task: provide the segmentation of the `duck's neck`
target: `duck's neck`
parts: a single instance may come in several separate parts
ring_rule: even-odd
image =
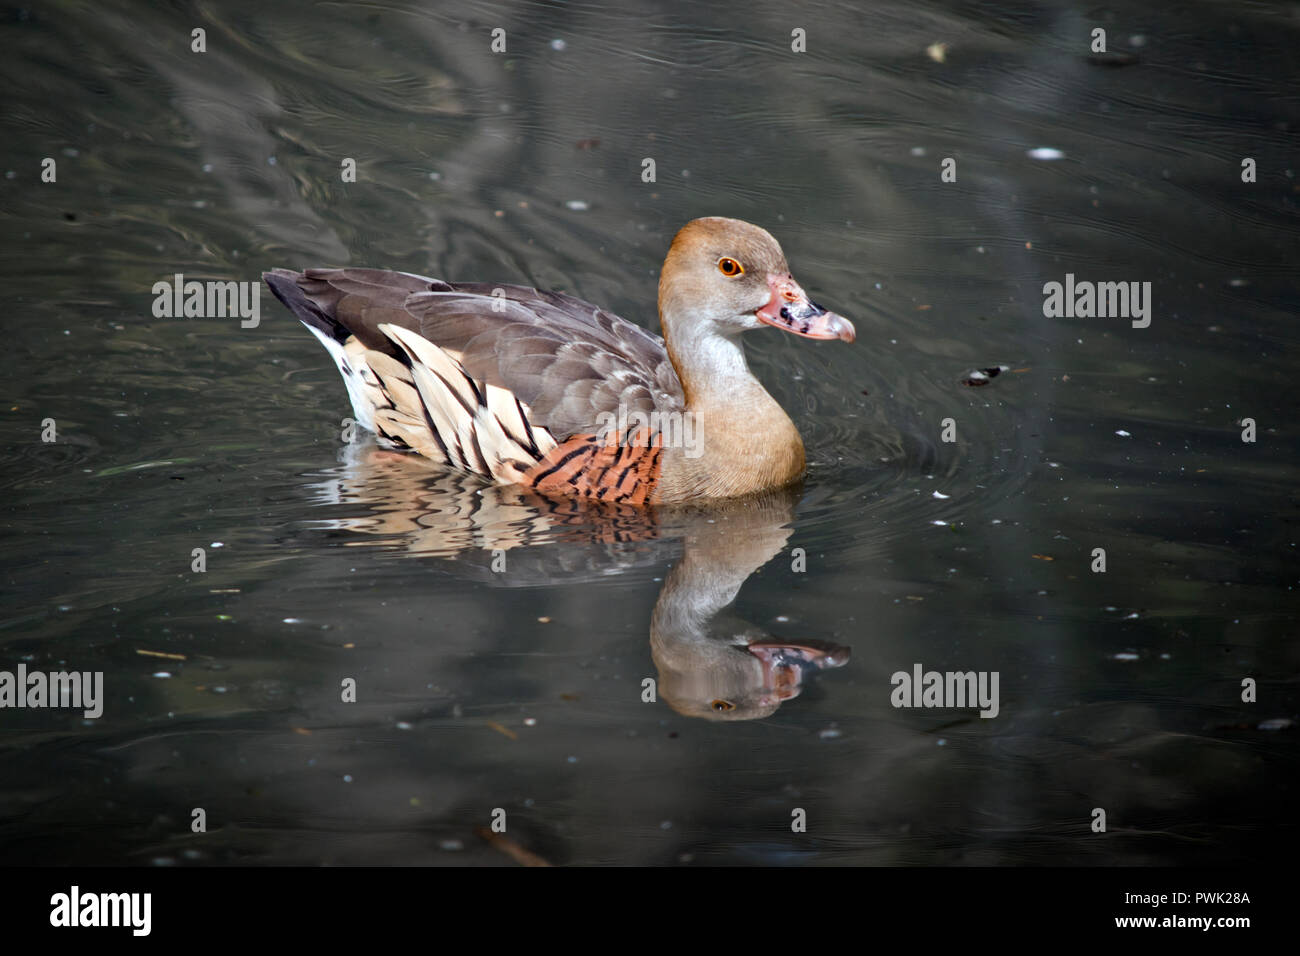
[[[739,336],[726,336],[689,327],[684,331],[678,331],[665,343],[670,357],[682,383],[688,408],[698,409],[720,401],[731,403],[735,398],[757,393],[770,398],[749,368]]]
[[[688,326],[665,341],[668,353],[683,386],[687,412],[692,418],[693,433],[699,440],[694,448],[669,452],[671,464],[666,463],[665,491],[671,498],[678,487],[686,498],[698,493],[716,497],[742,495],[784,486],[804,474],[804,446],[790,418],[750,371],[739,336],[725,336]]]

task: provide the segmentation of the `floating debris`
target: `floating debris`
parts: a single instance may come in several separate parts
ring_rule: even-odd
[[[1005,371],[1009,371],[1009,366],[1001,365],[997,366],[971,370],[962,378],[962,384],[974,387],[986,385],[993,379]]]
[[[1107,51],[1109,52],[1090,53],[1086,58],[1087,62],[1092,65],[1111,67],[1121,67],[1136,64],[1139,60],[1139,56],[1134,53],[1119,51]]]
[[[479,827],[475,829],[475,834],[498,850],[509,856],[521,865],[531,867],[547,867],[552,866],[548,861],[526,849],[516,842],[502,834],[494,832],[486,827]]]
[[[141,649],[136,649],[136,653],[143,656],[155,657],[182,661],[188,658],[182,654],[154,651]]]

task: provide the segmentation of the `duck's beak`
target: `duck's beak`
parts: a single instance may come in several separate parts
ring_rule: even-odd
[[[839,314],[828,311],[814,303],[791,275],[769,274],[767,282],[772,293],[767,303],[754,313],[759,321],[794,334],[815,339],[838,339],[848,342],[855,341],[855,330],[850,321]]]
[[[799,694],[806,671],[841,667],[850,659],[851,651],[848,647],[816,641],[799,644],[789,644],[773,640],[752,642],[746,649],[761,661],[765,688],[779,700],[791,699]]]

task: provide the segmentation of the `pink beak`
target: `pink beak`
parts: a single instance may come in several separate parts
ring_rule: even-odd
[[[813,302],[799,284],[789,275],[768,274],[768,283],[771,293],[769,301],[754,313],[759,321],[796,335],[823,340],[838,339],[848,342],[855,341],[855,330],[850,321],[842,316],[824,309]]]

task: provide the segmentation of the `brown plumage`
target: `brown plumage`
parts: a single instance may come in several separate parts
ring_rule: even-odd
[[[448,282],[401,273],[367,269],[272,270],[263,276],[276,296],[320,339],[338,363],[359,422],[392,446],[410,449],[452,468],[543,492],[630,504],[737,495],[788,484],[804,473],[803,447],[792,422],[750,373],[738,340],[739,332],[766,323],[806,337],[853,339],[852,325],[812,303],[790,276],[781,249],[766,231],[735,219],[697,219],[677,233],[659,281],[660,317],[667,341],[578,298],[519,286]]]

